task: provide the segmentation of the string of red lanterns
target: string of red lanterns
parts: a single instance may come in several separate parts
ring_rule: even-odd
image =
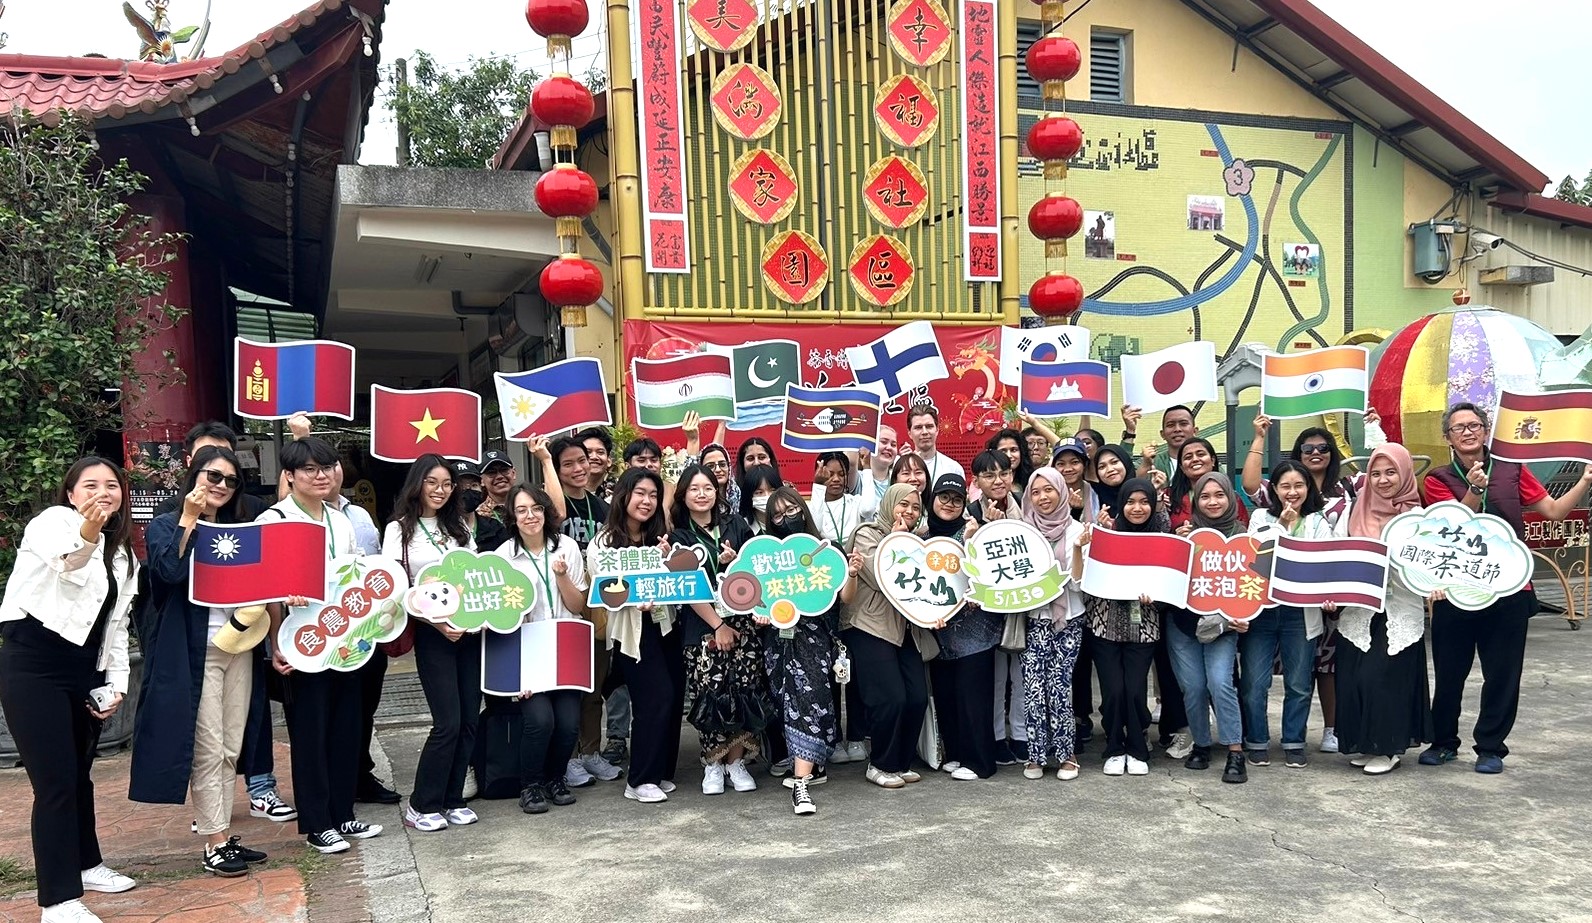
[[[1059,100],[1065,107],[1065,82],[1077,76],[1083,63],[1079,45],[1059,32],[1065,16],[1063,0],[1037,0],[1047,34],[1032,44],[1026,53],[1024,61],[1030,76],[1041,83],[1044,101]],[[1028,152],[1042,162],[1045,180],[1066,180],[1068,161],[1082,150],[1084,138],[1080,125],[1063,113],[1046,113],[1031,126],[1027,134]],[[1027,217],[1030,232],[1045,242],[1046,260],[1067,258],[1067,241],[1081,230],[1084,214],[1079,202],[1062,191],[1049,193],[1033,204]],[[1029,307],[1049,324],[1061,324],[1081,309],[1085,296],[1082,283],[1063,269],[1048,269],[1029,289]]]
[[[579,255],[579,242],[584,233],[582,224],[597,208],[600,193],[594,179],[573,162],[579,130],[593,119],[596,103],[589,89],[569,73],[573,38],[584,32],[590,22],[586,0],[526,0],[525,17],[532,30],[546,39],[551,73],[533,87],[529,103],[532,117],[547,126],[555,164],[538,178],[533,192],[538,209],[555,220],[555,233],[560,243],[560,255],[543,269],[538,284],[545,301],[560,308],[560,323],[566,327],[586,327],[588,309],[602,298],[605,284],[600,269]]]

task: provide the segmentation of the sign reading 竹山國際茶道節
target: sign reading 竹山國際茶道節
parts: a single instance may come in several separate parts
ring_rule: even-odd
[[[1484,609],[1503,597],[1520,591],[1530,579],[1533,570],[1531,552],[1505,520],[1490,514],[1474,512],[1459,502],[1444,501],[1423,509],[1415,509],[1392,518],[1383,528],[1382,539],[1386,546],[1390,566],[1407,588],[1423,597],[1441,589],[1449,602],[1461,609],[1473,611]]]

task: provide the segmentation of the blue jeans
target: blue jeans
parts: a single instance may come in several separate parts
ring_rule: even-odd
[[[1214,703],[1217,720],[1217,741],[1223,746],[1240,743],[1243,736],[1238,695],[1234,680],[1234,669],[1238,648],[1238,634],[1229,631],[1206,645],[1187,634],[1173,622],[1168,622],[1165,634],[1173,668],[1185,699],[1188,726],[1195,745],[1203,747],[1211,747],[1210,706]]]
[[[1241,673],[1240,692],[1244,705],[1244,735],[1246,748],[1265,750],[1269,744],[1267,709],[1274,660],[1280,655],[1283,673],[1284,689],[1281,730],[1281,741],[1284,749],[1303,749],[1312,693],[1312,673],[1315,656],[1314,643],[1307,638],[1303,610],[1296,607],[1278,606],[1263,612],[1250,621],[1250,626],[1240,645]]]
[[[274,773],[265,773],[247,777],[246,782],[248,794],[251,799],[261,798],[268,792],[274,792],[277,788],[277,780]]]

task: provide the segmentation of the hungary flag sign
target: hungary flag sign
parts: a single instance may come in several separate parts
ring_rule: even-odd
[[[1284,419],[1305,417],[1340,411],[1364,413],[1367,407],[1368,370],[1368,350],[1359,346],[1338,346],[1283,355],[1276,354],[1263,356],[1261,412],[1270,417]]]

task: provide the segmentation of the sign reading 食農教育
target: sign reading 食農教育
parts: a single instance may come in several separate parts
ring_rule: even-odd
[[[980,526],[966,541],[966,555],[961,564],[970,582],[969,601],[987,611],[1004,613],[1027,612],[1057,599],[1064,590],[1068,577],[1060,568],[1052,546],[1035,527],[1021,520],[999,519]]]
[[[400,562],[378,555],[340,556],[328,564],[328,578],[324,601],[301,607],[288,607],[277,634],[277,647],[294,670],[310,673],[329,670],[348,672],[362,667],[373,654],[376,644],[397,638],[408,622],[402,601],[410,583]]]
[[[719,595],[726,609],[769,619],[778,629],[792,628],[802,616],[821,616],[833,607],[847,578],[847,559],[844,553],[829,542],[807,534],[797,534],[782,539],[767,535],[754,537],[742,547],[720,580]]]
[[[484,627],[499,633],[515,632],[524,617],[534,606],[536,589],[531,579],[510,565],[506,558],[493,552],[481,554],[465,549],[449,551],[442,561],[423,568],[404,597],[404,605],[410,615],[465,631],[473,631]]]
[[[948,537],[936,537],[925,540],[911,532],[890,532],[877,546],[872,565],[876,584],[894,608],[909,621],[921,627],[933,627],[956,614],[967,601],[970,583],[962,562],[966,552],[961,543]]]
[[[1454,606],[1473,611],[1484,609],[1500,598],[1520,591],[1532,577],[1531,552],[1505,520],[1489,514],[1475,512],[1458,502],[1446,501],[1398,515],[1385,525],[1381,538],[1387,547],[1390,564],[1406,587],[1422,597],[1440,589]]]
[[[615,611],[631,606],[651,604],[657,607],[714,601],[713,589],[698,550],[693,547],[674,545],[666,556],[658,546],[612,548],[604,547],[597,549],[594,555],[588,604]],[[660,608],[654,611],[661,616],[664,611]]]

